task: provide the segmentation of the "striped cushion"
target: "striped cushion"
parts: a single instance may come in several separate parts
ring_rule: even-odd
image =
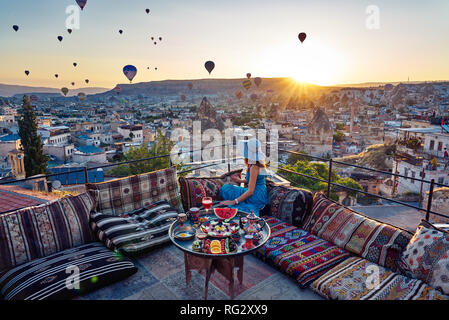
[[[88,193],[84,193],[77,196],[68,196],[49,203],[38,206],[22,209],[8,214],[0,215],[0,273],[11,268],[29,261],[56,253],[63,250],[75,247],[94,241],[94,237],[89,227],[89,215],[95,204],[93,199]]]
[[[104,242],[107,247],[116,250],[116,249],[127,253],[137,254],[149,248],[165,242],[169,241],[168,229],[173,222],[177,217],[177,210],[170,206],[167,201],[159,201],[146,207],[118,217],[114,215],[99,213],[93,213],[91,216],[91,227],[100,240]]]
[[[92,193],[98,192],[97,202],[97,206],[95,211],[118,216],[125,213],[142,208],[157,201],[164,200],[169,201],[171,205],[179,211],[183,211],[179,189],[176,179],[176,167],[169,167],[171,168],[161,170],[100,183],[90,183],[86,184],[87,190]]]
[[[6,300],[33,300],[56,299],[69,299],[125,278],[135,273],[137,269],[129,259],[104,247],[101,243],[96,242],[63,251],[20,265],[0,275],[0,294]],[[76,288],[75,275],[79,276],[79,287]]]
[[[391,271],[381,266],[379,266],[365,259],[356,257],[351,257],[327,272],[315,281],[311,287],[313,291],[329,299],[344,300],[446,300],[449,298],[420,280],[409,278]]]

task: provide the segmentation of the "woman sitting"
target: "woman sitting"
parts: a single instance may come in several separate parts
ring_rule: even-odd
[[[233,181],[239,184],[244,183],[248,185],[248,187],[244,187],[228,184],[223,185],[220,189],[219,194],[224,200],[219,204],[235,208],[248,213],[252,211],[258,216],[260,211],[268,202],[268,196],[265,181],[267,171],[265,163],[265,156],[262,151],[260,142],[254,138],[247,141],[239,141],[238,147],[240,155],[244,157],[244,161],[247,168],[246,179],[232,178]]]

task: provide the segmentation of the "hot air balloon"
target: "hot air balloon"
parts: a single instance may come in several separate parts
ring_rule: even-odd
[[[306,33],[302,32],[300,33],[299,33],[298,37],[301,42],[302,43],[303,43],[307,36]]]
[[[192,83],[188,83],[188,87],[190,91],[191,90],[193,89],[193,84]]]
[[[57,38],[61,43],[63,39],[63,37],[62,36],[58,36]]]
[[[253,93],[253,95],[252,93],[250,97],[252,101],[256,101],[257,99],[257,94]]]
[[[148,15],[150,13],[150,9],[146,8],[148,9],[145,10]]]
[[[206,69],[209,73],[210,75],[211,73],[215,67],[215,63],[212,61],[208,61],[205,63],[205,67]]]
[[[245,89],[247,90],[251,87],[251,83],[252,84],[250,80],[244,80],[242,84]]]
[[[246,75],[249,80],[251,77],[251,73],[247,73]]]
[[[151,37],[151,40],[154,40],[154,37]]]
[[[128,79],[129,79],[131,83],[132,81],[135,76],[137,72],[137,68],[135,66],[131,65],[127,65],[123,68],[123,72]]]
[[[121,90],[122,89],[118,86],[116,86],[113,90],[118,94],[120,94]]]
[[[78,92],[78,97],[81,102],[84,102],[86,96],[85,93],[81,92],[79,94]]]
[[[30,73],[28,70],[25,70],[25,74],[28,76]]]
[[[154,42],[154,45],[157,45],[157,42]]]
[[[186,96],[185,95],[181,95],[181,100],[184,101],[186,100]]]
[[[89,82],[89,79],[85,79],[86,84],[90,83]]]
[[[162,37],[159,37],[159,41],[162,41]]]
[[[75,86],[75,82],[71,82],[71,85],[74,86]]]
[[[123,32],[123,30],[120,29],[119,32],[121,35]]]
[[[255,83],[258,88],[260,84],[261,84],[262,80],[260,77],[256,77],[254,80],[254,84]]]
[[[60,89],[62,90],[61,91],[64,95],[65,97],[69,91],[69,89],[65,87],[64,87]]]
[[[76,61],[75,63],[74,61],[73,66],[76,67],[77,65]]]
[[[17,32],[19,30],[19,26],[17,25],[13,25],[13,29]]]
[[[72,29],[67,29],[68,33],[71,34],[72,33]]]
[[[58,78],[58,74],[53,75],[56,77],[54,78]]]
[[[87,3],[87,0],[76,0],[77,3],[81,9],[82,11]]]
[[[156,68],[155,66],[155,70],[158,70],[157,66]]]
[[[241,99],[243,95],[241,91],[237,91],[235,94],[238,99],[240,100]]]

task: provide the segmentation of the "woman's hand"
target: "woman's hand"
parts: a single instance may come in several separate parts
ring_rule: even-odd
[[[226,205],[224,206],[233,205],[235,204],[235,201],[233,200],[227,200],[220,202],[220,205]]]
[[[237,183],[241,183],[242,181],[242,179],[238,178],[238,177],[234,175],[230,177],[232,181],[236,182]]]

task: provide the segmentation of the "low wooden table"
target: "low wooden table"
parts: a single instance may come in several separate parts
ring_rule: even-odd
[[[174,231],[181,225],[177,220],[171,226],[169,230],[169,235],[172,242],[180,249],[184,252],[184,256],[186,283],[187,285],[191,280],[191,271],[194,270],[198,271],[205,270],[206,276],[204,290],[204,299],[207,299],[209,280],[215,271],[223,275],[229,282],[230,299],[234,299],[234,280],[235,270],[237,267],[237,278],[242,285],[243,279],[244,256],[255,251],[264,245],[270,236],[270,227],[265,223],[261,232],[263,236],[253,248],[249,249],[243,249],[241,245],[245,242],[243,239],[244,231],[240,229],[242,239],[237,243],[238,247],[236,252],[225,254],[209,254],[192,250],[192,243],[197,238],[187,241],[178,240],[174,236]],[[238,221],[239,216],[247,216],[246,212],[238,212],[237,216],[232,220]],[[211,209],[208,215],[209,220],[216,218]],[[192,226],[192,222],[188,221],[184,223],[184,227]]]

